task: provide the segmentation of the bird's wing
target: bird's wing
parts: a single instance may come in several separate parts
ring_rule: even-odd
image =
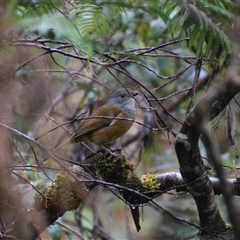
[[[109,104],[104,104],[104,105],[93,112],[95,113],[90,116],[90,119],[85,120],[74,135],[73,134],[72,139],[74,139],[85,134],[86,134],[90,133],[107,126],[112,125],[112,123],[115,121],[114,116],[115,117],[121,113],[121,110]],[[114,118],[99,118],[101,117],[112,117]],[[96,118],[93,117],[98,117]]]

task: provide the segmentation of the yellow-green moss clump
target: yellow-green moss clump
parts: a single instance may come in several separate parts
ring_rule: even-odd
[[[150,190],[151,191],[159,189],[161,184],[157,182],[157,174],[149,174],[149,173],[145,175],[142,175],[141,179],[144,187]]]

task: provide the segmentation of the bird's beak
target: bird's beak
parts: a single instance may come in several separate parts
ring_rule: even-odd
[[[137,91],[132,91],[131,94],[133,97],[139,94],[139,92]]]

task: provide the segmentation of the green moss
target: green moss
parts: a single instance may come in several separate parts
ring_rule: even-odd
[[[111,182],[114,183],[122,184],[127,181],[126,180],[128,176],[129,166],[122,158],[117,158],[115,157],[111,159],[105,158],[104,158],[95,163],[94,166],[97,171],[105,181]]]
[[[82,201],[76,189],[79,187],[78,183],[74,180],[66,173],[62,174],[63,173],[58,173],[56,176],[54,183],[50,185],[45,193],[40,198],[42,205],[51,215],[62,216],[63,213],[77,208]]]
[[[138,176],[134,173],[134,168],[132,163],[130,163],[124,155],[120,155],[122,156],[118,158],[114,157],[110,159],[108,158],[104,158],[98,161],[94,164],[94,166],[98,173],[103,179],[105,181],[117,184],[130,188],[134,190],[139,190],[144,191],[145,189],[141,181]]]
[[[227,230],[228,229],[232,229],[232,225],[231,224],[226,222],[225,225]]]

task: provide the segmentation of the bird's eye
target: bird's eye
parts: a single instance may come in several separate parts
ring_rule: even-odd
[[[119,95],[123,98],[125,95],[126,94],[123,94]]]

